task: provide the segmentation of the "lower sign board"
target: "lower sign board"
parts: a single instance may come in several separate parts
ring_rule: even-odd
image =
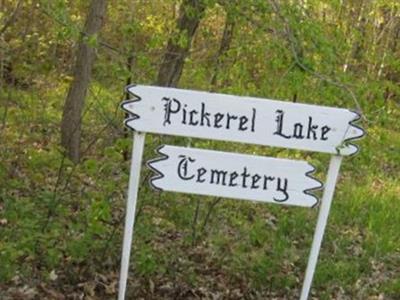
[[[148,166],[157,174],[149,180],[152,186],[160,190],[215,196],[238,199],[244,199],[265,202],[269,202],[308,207],[312,207],[318,204],[318,198],[310,192],[323,187],[321,183],[310,175],[316,168],[304,161],[274,158],[232,153],[164,145],[157,150],[161,157],[148,162]]]

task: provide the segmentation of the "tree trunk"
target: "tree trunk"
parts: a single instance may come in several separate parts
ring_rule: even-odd
[[[180,9],[179,18],[178,18],[176,31],[169,39],[166,49],[159,71],[157,81],[157,85],[161,86],[176,87],[181,76],[184,64],[184,61],[189,52],[190,46],[194,35],[201,19],[204,13],[205,7],[203,0],[183,0]]]
[[[223,34],[221,40],[220,47],[218,51],[215,63],[214,71],[211,78],[210,85],[211,85],[210,90],[214,92],[217,88],[217,80],[219,69],[220,69],[225,55],[230,48],[231,43],[233,36],[234,25],[235,25],[233,16],[228,10],[226,17],[226,19]]]
[[[68,92],[64,107],[61,125],[61,144],[66,150],[66,154],[74,163],[78,163],[80,158],[81,119],[86,95],[90,80],[95,57],[95,49],[88,44],[87,40],[92,36],[96,35],[101,29],[106,14],[107,0],[92,0],[89,9],[84,29],[84,33],[79,43],[74,70],[74,78]]]

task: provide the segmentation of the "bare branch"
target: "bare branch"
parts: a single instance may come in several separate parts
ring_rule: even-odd
[[[13,24],[16,18],[20,7],[22,3],[22,0],[19,0],[16,5],[16,6],[8,19],[0,30],[0,36],[4,34],[4,33],[8,28],[10,26]]]

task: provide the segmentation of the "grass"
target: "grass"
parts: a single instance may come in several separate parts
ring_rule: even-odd
[[[12,97],[24,100],[9,103],[7,125],[1,132],[0,195],[0,284],[5,290],[23,284],[34,286],[38,280],[62,292],[88,282],[98,282],[100,273],[103,284],[96,285],[96,292],[100,298],[112,298],[118,274],[129,163],[123,160],[122,152],[130,150],[131,140],[122,136],[121,113],[114,116],[115,106],[108,99],[118,97],[96,85],[88,104],[89,110],[85,116],[85,145],[91,145],[82,164],[76,167],[64,160],[58,147],[58,126],[64,89],[62,86],[42,94],[14,91]],[[152,294],[154,298],[184,298],[192,293],[205,297],[220,294],[228,298],[256,298],[280,297],[289,299],[297,297],[303,278],[318,212],[314,210],[224,199],[219,200],[209,197],[153,191],[145,181],[141,185],[131,264],[131,278],[129,293],[137,297]],[[387,114],[368,125],[368,135],[361,143],[361,153],[355,158],[345,158],[327,227],[313,286],[313,294],[319,299],[366,299],[381,295],[386,299],[397,299],[400,294],[400,213],[400,134],[397,111],[389,107]],[[329,156],[225,143],[191,140],[192,146],[287,157],[306,158],[317,166],[319,179],[323,179]],[[147,137],[145,159],[153,158],[156,146],[160,144],[160,137],[153,135]],[[170,138],[167,142],[185,145],[187,140]],[[59,276],[50,280],[52,270]],[[144,170],[142,177],[147,177],[150,171]],[[101,131],[106,119],[109,126]],[[197,222],[193,221],[198,206]],[[0,109],[0,116],[4,111],[4,104]],[[97,109],[92,103],[98,103]]]

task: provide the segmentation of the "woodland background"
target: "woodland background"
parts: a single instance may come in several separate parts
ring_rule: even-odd
[[[125,97],[124,86],[129,83],[152,84],[349,108],[363,112],[361,123],[368,135],[360,142],[361,152],[355,157],[345,158],[323,244],[312,291],[313,299],[400,299],[400,2],[396,0],[306,0],[298,1],[258,0],[238,1],[216,0],[70,0],[0,0],[0,299],[115,299],[119,268],[132,136],[123,126],[124,113],[118,107]],[[142,175],[128,288],[129,299],[297,299],[302,283],[318,210],[170,193],[157,193],[150,189],[147,180],[151,173],[145,169]],[[154,149],[163,142],[247,153],[306,159],[317,167],[319,179],[324,181],[329,155],[212,141],[147,135],[145,159],[155,158]]]

